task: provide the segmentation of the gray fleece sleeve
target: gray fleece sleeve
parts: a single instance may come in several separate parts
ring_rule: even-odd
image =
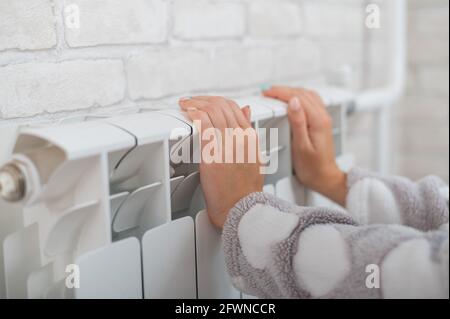
[[[353,218],[341,212],[323,208],[307,208],[294,205],[264,193],[254,193],[241,200],[230,212],[223,231],[223,237],[226,265],[235,287],[245,293],[262,298],[445,298],[449,296],[448,279],[448,231],[439,231],[425,233],[415,229],[399,225],[385,225],[359,226]]]
[[[348,175],[348,190],[346,210],[359,224],[400,224],[408,226],[424,231],[436,230],[442,227],[448,230],[449,215],[448,200],[448,188],[442,180],[434,176],[427,177],[417,182],[413,182],[403,177],[384,176],[357,168],[353,168]]]

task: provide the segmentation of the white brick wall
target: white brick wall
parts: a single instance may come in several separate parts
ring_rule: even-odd
[[[303,33],[305,1],[296,0],[45,0],[0,0],[0,79],[6,82],[0,93],[0,120],[31,116],[62,111],[74,111],[107,106],[130,106],[137,102],[157,106],[160,99],[193,92],[218,91],[235,92],[257,88],[262,84],[278,81],[291,81],[320,76],[322,61],[318,42],[307,39]],[[106,60],[114,66],[104,67]]]
[[[246,26],[245,21],[245,7],[242,3],[224,2],[213,2],[206,0],[195,0],[191,1],[181,0],[176,0],[173,10],[173,36],[177,38],[188,40],[228,38],[239,37],[244,36]]]
[[[327,1],[307,0],[304,4],[305,28],[308,35],[318,37],[332,38],[341,41],[349,39],[353,41],[361,40],[363,35],[364,29],[362,26],[365,18],[365,11],[361,1]]]
[[[399,107],[394,110],[392,123],[395,135],[394,147],[396,151],[394,164],[397,173],[418,179],[433,172],[449,181],[449,2],[445,0],[430,0],[426,1],[410,0],[409,21],[410,30],[409,35],[409,81],[407,95]]]
[[[245,87],[253,85],[258,85],[258,83],[266,83],[271,80],[272,76],[273,65],[272,50],[261,47],[245,48],[239,47],[228,47],[226,48],[219,48],[214,51],[212,59],[213,63],[210,68],[213,72],[214,80],[218,88],[223,89],[236,89],[240,87]]]
[[[130,97],[134,100],[151,99],[156,99],[188,92],[203,91],[217,89],[237,89],[265,83],[271,79],[273,66],[272,51],[265,48],[260,48],[236,46],[217,47],[210,51],[205,51],[183,47],[170,50],[153,50],[145,51],[130,58],[127,64],[127,71]]]
[[[298,3],[275,0],[262,0],[260,1],[254,1],[250,4],[249,11],[249,34],[254,37],[280,37],[292,35],[298,35],[302,32],[303,18]]]
[[[0,68],[0,81],[1,85],[0,94],[0,110],[4,117],[18,117],[47,112],[51,113],[66,110],[75,110],[95,106],[105,106],[119,102],[124,96],[125,81],[122,62],[113,60],[73,60],[68,62],[54,63],[30,63],[11,65]]]
[[[131,57],[127,64],[127,71],[130,95],[133,100],[162,98],[168,95],[177,94],[188,92],[197,88],[204,88],[210,84],[210,79],[207,68],[207,62],[208,57],[205,52],[186,48],[170,50],[151,50],[142,52],[136,56]]]
[[[0,50],[12,49],[29,50],[47,49],[56,45],[55,18],[53,12],[52,4],[50,0],[19,1],[17,0],[0,0]]]
[[[2,87],[0,95],[0,120],[31,116],[62,111],[74,111],[107,106],[130,106],[137,102],[157,106],[162,98],[207,91],[230,93],[257,89],[262,83],[288,83],[320,78],[347,63],[359,68],[360,52],[348,54],[348,50],[341,50],[339,63],[330,63],[330,37],[345,35],[346,41],[356,40],[361,47],[361,20],[352,18],[363,14],[362,0],[344,1],[342,5],[332,1],[292,0],[30,0],[0,0],[0,77],[9,83]],[[351,12],[350,17],[336,28],[330,26],[340,19],[338,15],[328,22],[333,12],[340,14]],[[110,68],[101,66],[107,61],[115,66]],[[70,92],[65,98],[64,90]]]
[[[158,108],[164,100],[198,92],[232,94],[257,90],[262,83],[300,83],[324,79],[344,67],[351,67],[353,79],[349,85],[354,89],[383,83],[386,72],[383,39],[389,32],[389,19],[385,11],[382,16],[382,30],[368,32],[363,26],[365,15],[363,0],[71,0],[0,0],[0,125],[23,118],[46,114],[89,111],[98,107],[127,107],[138,104]],[[443,133],[448,132],[448,70],[448,0],[409,0],[410,7],[409,58],[410,69],[408,97],[393,113],[395,172],[417,178],[434,169],[448,179],[448,140]],[[370,165],[371,119],[360,114],[350,120],[349,144],[363,164]],[[74,10],[64,10],[73,4],[79,8],[79,29],[65,21],[73,22]],[[368,39],[367,34],[374,41],[370,55],[365,55]],[[422,141],[434,137],[428,146]],[[373,0],[384,5],[388,0]]]
[[[79,28],[75,28],[71,26],[65,28],[65,37],[68,45],[72,47],[118,44],[132,44],[157,43],[164,42],[167,38],[167,22],[168,18],[167,1],[163,0],[84,0],[66,0],[66,8],[70,9],[64,11],[65,19],[69,19],[74,13],[70,8],[71,5],[76,5],[79,9]]]
[[[322,59],[320,47],[316,46],[312,41],[304,39],[305,40],[300,40],[293,44],[286,44],[280,45],[274,53],[275,69],[275,78],[281,81],[284,79],[298,79],[301,77],[305,78],[313,76],[320,73],[322,67],[326,62]]]

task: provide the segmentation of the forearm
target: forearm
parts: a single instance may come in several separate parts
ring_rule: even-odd
[[[349,217],[343,214],[334,212],[325,208],[302,208],[279,199],[272,195],[261,193],[254,193],[241,200],[230,212],[223,230],[223,239],[226,265],[233,282],[236,288],[246,293],[263,298],[310,298],[310,293],[297,284],[293,267],[292,258],[296,253],[299,235],[311,225],[335,222],[344,225],[355,225],[354,221]]]
[[[448,187],[446,197],[442,190],[445,185],[439,178],[431,176],[424,179],[418,182],[413,182],[403,177],[389,176],[384,176],[357,168],[353,168],[349,173],[347,179],[347,184],[348,192],[346,202],[346,206],[348,213],[361,224],[401,224],[425,231],[435,230],[449,222],[448,195]]]
[[[325,196],[346,208],[349,213],[358,223],[366,225],[371,224],[400,224],[426,231],[438,229],[449,222],[448,195],[448,188],[438,177],[430,176],[418,182],[413,182],[405,178],[393,176],[384,176],[357,168],[354,168],[347,174],[337,169],[333,170],[322,177],[318,176],[315,180],[307,185],[313,190]]]
[[[346,200],[348,192],[347,179],[347,174],[339,170],[334,170],[320,178],[317,178],[316,181],[312,182],[309,186],[312,190],[317,192],[328,198],[343,207],[347,206],[346,205]]]
[[[399,226],[358,226],[349,216],[323,208],[303,208],[287,203],[267,194],[255,193],[241,200],[231,211],[223,232],[224,247],[227,267],[235,286],[243,292],[263,298],[373,298],[409,296],[418,297],[448,297],[448,232],[438,232],[427,234],[410,228]],[[379,268],[381,275],[380,289],[372,289],[366,286],[366,268],[371,264]],[[412,290],[409,283],[413,275],[415,283]]]

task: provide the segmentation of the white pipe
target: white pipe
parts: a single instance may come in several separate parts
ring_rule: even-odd
[[[405,84],[406,72],[406,10],[407,8],[405,0],[391,0],[387,2],[388,4],[388,11],[391,15],[392,27],[388,41],[389,54],[388,73],[388,82],[386,86],[365,91],[356,96],[355,102],[356,110],[361,111],[372,110],[390,106],[397,102],[403,92]]]
[[[406,38],[407,34],[406,29],[406,15],[407,9],[406,0],[392,0],[387,2],[391,28],[389,35],[388,44],[389,55],[388,59],[387,82],[386,86],[374,89],[370,89],[357,94],[355,100],[355,111],[370,111],[374,112],[374,124],[373,135],[374,139],[373,150],[373,157],[375,161],[375,168],[381,173],[388,174],[390,170],[391,151],[390,146],[390,109],[402,96],[405,84],[406,74]]]
[[[374,114],[374,121],[373,134],[374,142],[373,146],[374,154],[373,153],[374,166],[379,173],[386,174],[390,174],[391,154],[391,135],[390,118],[391,112],[390,107],[386,106],[375,110],[377,111]]]

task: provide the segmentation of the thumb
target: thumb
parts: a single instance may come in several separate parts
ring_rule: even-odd
[[[288,116],[291,127],[293,134],[293,139],[295,144],[296,142],[301,149],[310,148],[312,145],[309,135],[308,128],[308,124],[306,114],[302,105],[299,97],[294,97],[289,101],[288,108]]]

